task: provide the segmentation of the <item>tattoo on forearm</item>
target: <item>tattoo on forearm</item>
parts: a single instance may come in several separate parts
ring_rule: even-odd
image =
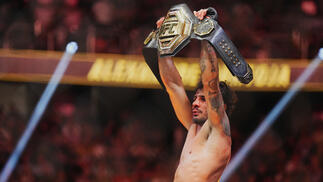
[[[215,61],[216,57],[215,54],[214,49],[210,44],[207,44],[207,48],[208,54],[210,56],[208,56],[211,66],[211,72],[217,72],[218,69],[217,68]]]
[[[210,92],[212,92],[213,93],[218,91],[218,76],[216,76],[216,77],[209,81],[208,83],[209,89],[210,87]]]
[[[206,68],[205,59],[206,58],[202,57],[200,63],[201,73],[203,73],[204,72]]]
[[[211,72],[214,72],[212,73],[216,72],[216,68],[214,64],[214,61],[211,57],[210,61],[211,65]]]
[[[212,73],[217,72],[216,66],[215,65],[214,60],[211,56],[209,59],[211,66],[211,72],[214,72]]]
[[[209,61],[209,56],[207,48],[204,43],[203,45],[202,43],[201,56],[200,66],[201,68],[201,73],[205,73],[204,72],[207,68],[207,61]]]

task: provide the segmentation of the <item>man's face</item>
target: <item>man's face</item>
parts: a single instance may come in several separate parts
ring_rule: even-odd
[[[199,89],[195,94],[192,105],[192,109],[193,121],[194,122],[201,125],[206,121],[208,117],[207,108],[207,103],[202,89]]]

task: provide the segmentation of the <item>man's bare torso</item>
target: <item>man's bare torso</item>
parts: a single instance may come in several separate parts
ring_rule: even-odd
[[[182,152],[179,164],[174,177],[174,182],[214,182],[218,181],[224,169],[230,158],[231,154],[231,138],[227,136],[223,133],[216,130],[212,128],[210,123],[207,120],[202,127],[196,124],[192,124],[188,132],[184,146]]]

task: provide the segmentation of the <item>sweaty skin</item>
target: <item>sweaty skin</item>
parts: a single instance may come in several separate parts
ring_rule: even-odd
[[[223,171],[230,159],[231,155],[231,139],[229,121],[225,111],[225,107],[219,87],[218,72],[218,64],[215,52],[212,46],[210,46],[208,42],[204,41],[202,43],[200,64],[203,89],[198,90],[195,95],[192,105],[187,96],[180,76],[175,66],[171,57],[159,58],[159,68],[162,79],[168,93],[177,117],[188,131],[185,143],[181,155],[178,167],[174,177],[174,182],[214,182],[219,180]],[[203,19],[206,14],[206,10],[204,9],[194,13],[199,19]],[[157,21],[157,28],[161,25],[164,19]]]

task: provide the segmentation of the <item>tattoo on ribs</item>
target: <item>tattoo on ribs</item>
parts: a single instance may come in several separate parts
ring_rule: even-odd
[[[229,121],[226,119],[222,119],[222,125],[224,132],[227,136],[231,136],[230,127]]]

